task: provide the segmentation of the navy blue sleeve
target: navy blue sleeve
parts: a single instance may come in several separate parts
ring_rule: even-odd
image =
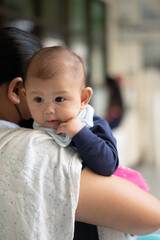
[[[111,130],[107,121],[101,118],[96,115],[94,115],[94,125],[93,127],[89,129],[85,126],[81,131],[74,136],[72,140],[76,147],[78,152],[82,159],[85,165],[87,166],[95,172],[101,175],[105,176],[109,176],[113,174],[117,168],[119,164],[118,151],[117,153],[116,141],[112,134]]]

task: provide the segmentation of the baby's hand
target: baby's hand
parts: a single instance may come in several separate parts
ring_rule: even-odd
[[[71,138],[79,132],[79,131],[86,125],[79,120],[80,119],[75,118],[63,123],[60,123],[56,131],[56,135],[57,134],[65,133]]]

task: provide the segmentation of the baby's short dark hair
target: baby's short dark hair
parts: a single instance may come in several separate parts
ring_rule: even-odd
[[[66,67],[70,70],[76,73],[77,71],[77,74],[80,68],[82,70],[84,74],[83,75],[82,82],[85,86],[86,82],[86,79],[83,61],[82,60],[79,56],[67,48],[62,46],[54,46],[52,47],[46,47],[41,49],[35,53],[29,62],[26,73],[26,81],[29,77],[33,77],[43,79],[49,79],[54,77],[63,72],[63,69]]]

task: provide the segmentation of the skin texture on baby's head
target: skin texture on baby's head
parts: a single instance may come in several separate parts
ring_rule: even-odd
[[[81,87],[85,87],[86,83],[86,78],[85,74],[84,65],[80,57],[68,49],[64,47],[60,46],[55,46],[53,47],[47,47],[37,51],[31,59],[28,65],[25,81],[25,83],[31,79],[31,78],[42,79],[40,80],[55,79],[62,78],[63,75],[66,74],[70,73],[73,79],[72,78],[73,81],[78,79],[79,82]]]

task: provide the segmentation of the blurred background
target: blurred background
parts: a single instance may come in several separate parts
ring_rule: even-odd
[[[59,45],[65,45],[81,56],[85,64],[87,76],[87,84],[93,88],[94,94],[91,101],[91,105],[95,108],[95,113],[99,115],[108,121],[112,129],[117,142],[121,164],[140,170],[148,181],[152,192],[160,198],[160,192],[158,183],[160,182],[160,123],[159,125],[160,117],[160,0],[72,0],[0,0],[0,27],[7,26],[13,26],[33,33],[39,37],[42,41],[44,46]]]

